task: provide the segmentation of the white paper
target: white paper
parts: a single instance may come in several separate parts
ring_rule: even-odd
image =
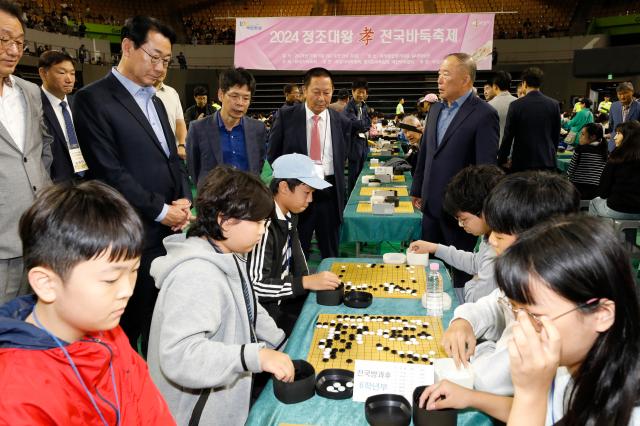
[[[413,393],[416,387],[426,385],[430,385],[434,383],[434,370],[433,366],[391,362],[360,360],[355,360],[353,396],[353,400],[359,402],[365,402],[369,396],[380,394],[398,394],[403,396],[412,404]]]

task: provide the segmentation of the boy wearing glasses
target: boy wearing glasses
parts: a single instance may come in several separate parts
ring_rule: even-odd
[[[219,82],[218,97],[222,105],[221,109],[210,116],[191,122],[187,136],[187,162],[190,174],[196,186],[211,170],[222,163],[240,170],[250,172],[256,175],[260,175],[264,163],[267,135],[266,127],[263,122],[246,116],[256,85],[254,77],[244,68],[230,68],[220,73]]]
[[[484,218],[483,211],[483,203],[488,194],[504,176],[504,172],[496,166],[490,165],[468,166],[456,174],[447,187],[443,205],[444,210],[450,214],[467,233],[481,238],[477,252],[470,252],[457,249],[453,246],[447,246],[422,240],[413,242],[408,251],[433,254],[455,268],[473,275],[472,279],[467,282],[463,288],[455,288],[458,299],[461,303],[468,302],[473,302],[490,293],[497,287],[494,277],[493,266],[496,253],[488,242],[491,231]]]
[[[488,295],[481,298],[476,303],[466,303],[455,309],[453,319],[443,336],[442,344],[447,354],[453,358],[457,365],[472,363],[474,371],[474,389],[501,395],[513,395],[513,386],[511,380],[507,345],[511,334],[511,327],[515,320],[512,306],[499,289],[495,289]],[[507,176],[493,189],[485,201],[483,211],[485,220],[492,231],[488,240],[498,257],[515,242],[520,234],[537,224],[556,216],[578,212],[580,197],[574,186],[566,179],[559,175],[548,172],[530,172],[518,173]]]

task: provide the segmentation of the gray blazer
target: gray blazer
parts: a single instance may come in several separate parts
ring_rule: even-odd
[[[22,247],[18,232],[18,223],[22,214],[34,201],[36,192],[51,183],[48,171],[52,163],[51,146],[53,138],[49,135],[44,122],[40,88],[36,85],[14,76],[16,86],[21,89],[25,99],[26,108],[25,151],[21,152],[5,127],[0,122],[0,259],[8,259],[22,256]]]
[[[187,162],[189,173],[196,186],[207,175],[210,170],[223,163],[223,151],[220,142],[219,129],[217,120],[219,111],[212,115],[193,121],[189,127],[186,143],[187,147]],[[264,122],[245,116],[243,118],[244,136],[250,172],[260,175],[264,163],[267,138],[267,132]]]

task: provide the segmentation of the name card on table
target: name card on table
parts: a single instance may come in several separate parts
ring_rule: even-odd
[[[356,360],[355,364],[353,394],[353,400],[359,402],[365,402],[368,397],[374,395],[387,393],[403,395],[411,404],[413,393],[416,387],[426,385],[430,385],[434,383],[434,370],[433,366],[422,365],[391,362],[360,360]]]

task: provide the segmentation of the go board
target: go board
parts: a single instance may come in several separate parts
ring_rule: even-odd
[[[433,359],[447,357],[440,344],[443,331],[441,318],[422,316],[408,316],[374,315],[365,313],[358,315],[320,314],[315,324],[315,330],[306,360],[315,368],[316,372],[331,368],[339,368],[354,371],[355,359],[432,365]]]
[[[405,176],[403,175],[394,175],[392,179],[394,183],[397,182],[405,182]],[[367,176],[370,178],[375,178],[375,175],[364,175]],[[365,185],[367,184],[362,184]],[[378,189],[380,189],[379,187]]]
[[[362,196],[372,196],[374,191],[397,191],[397,196],[406,197],[409,195],[406,185],[401,187],[399,186],[396,187],[394,186],[391,187],[387,186],[385,187],[361,187],[359,195]]]
[[[334,262],[331,267],[331,271],[335,273],[345,285],[345,293],[354,290],[364,291],[372,293],[374,297],[389,298],[420,298],[426,289],[426,280],[425,267],[418,266],[366,263],[344,263]]]
[[[399,206],[394,208],[394,213],[397,214],[402,213],[409,214],[414,213],[414,209],[411,201],[400,201]],[[358,202],[356,210],[357,213],[372,213],[372,207],[371,203],[367,202]]]

